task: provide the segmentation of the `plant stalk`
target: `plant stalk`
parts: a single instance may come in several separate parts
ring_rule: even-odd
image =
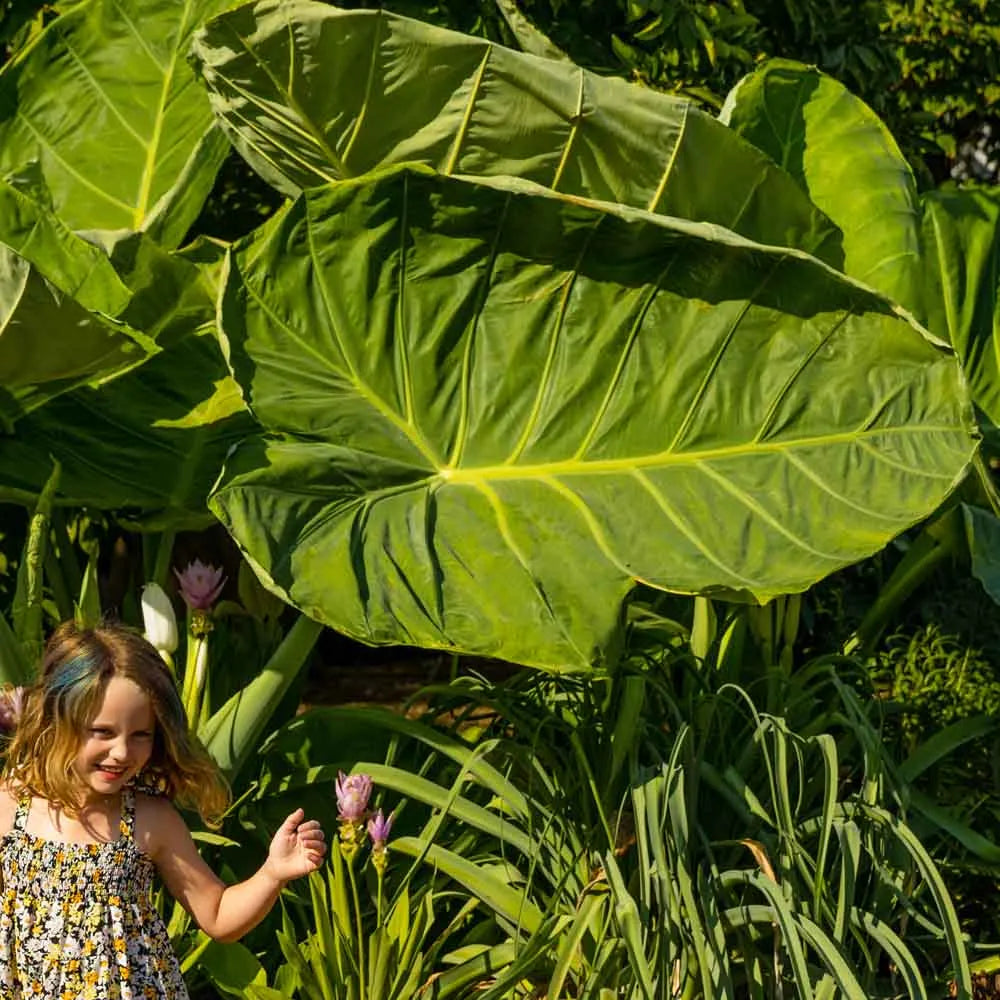
[[[352,857],[347,863],[348,876],[351,888],[357,938],[360,1000],[366,1000],[367,990],[367,979],[368,971],[365,956],[361,911],[356,879],[354,871],[354,860]]]

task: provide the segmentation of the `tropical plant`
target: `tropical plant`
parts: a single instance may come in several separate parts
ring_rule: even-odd
[[[918,194],[915,179],[888,130],[872,111],[837,82],[810,68],[787,61],[773,61],[743,80],[730,94],[720,117],[791,172],[818,206],[837,223],[844,235],[844,272],[888,293],[937,336],[951,343],[959,356],[974,399],[988,456],[995,450],[998,374],[992,344],[996,337],[996,289],[992,278],[998,250],[998,198],[989,189],[949,189]],[[947,557],[965,555],[988,591],[995,595],[993,561],[1000,503],[990,470],[978,459],[980,491],[966,505],[946,507],[914,541],[857,630],[852,647],[869,649],[907,596]],[[845,195],[845,170],[859,183],[863,198]],[[872,220],[878,220],[878,237],[872,237]]]
[[[619,605],[638,580],[682,592],[726,588],[762,599],[799,588],[874,549],[937,505],[962,475],[972,450],[962,389],[940,348],[886,303],[807,257],[652,213],[719,222],[757,240],[802,248],[841,264],[840,237],[809,204],[787,196],[785,175],[686,103],[386,15],[299,3],[238,8],[211,22],[195,39],[196,65],[234,142],[263,174],[290,193],[324,180],[230,255],[220,315],[228,355],[249,406],[271,435],[246,441],[231,457],[210,505],[272,589],[341,630],[366,640],[465,649],[558,668],[613,659],[620,636]],[[637,140],[626,171],[609,133],[646,137],[654,120],[662,146]],[[503,104],[532,125],[507,134],[491,109]],[[422,102],[401,104],[392,94],[409,79],[422,79]],[[726,162],[726,184],[715,183],[692,159]],[[364,294],[342,302],[339,291],[353,286],[359,260],[365,260]],[[573,539],[573,572],[553,541]],[[287,378],[290,355],[308,377]],[[545,102],[536,97],[538,72],[547,78]],[[504,616],[495,614],[497,588],[503,588]],[[782,191],[778,212],[764,191]],[[861,367],[871,393],[856,391]],[[337,58],[320,55],[338,37]]]
[[[694,996],[770,995],[783,987],[797,995],[928,996],[954,976],[968,990],[967,947],[939,872],[905,820],[909,787],[888,759],[877,726],[878,702],[859,699],[849,676],[861,683],[861,665],[844,660],[817,662],[795,673],[756,678],[746,690],[733,682],[742,671],[731,620],[700,666],[687,649],[691,634],[678,624],[645,615],[632,635],[634,647],[654,650],[607,677],[521,674],[500,687],[466,678],[419,694],[425,713],[418,721],[375,709],[315,709],[297,718],[264,749],[263,768],[271,786],[246,805],[248,819],[264,808],[281,811],[283,802],[267,803],[277,784],[283,795],[300,796],[332,779],[340,762],[317,735],[344,727],[381,730],[392,739],[385,763],[368,757],[354,766],[400,796],[393,851],[454,880],[448,914],[463,913],[462,898],[472,904],[463,921],[445,919],[454,937],[426,991],[432,996],[507,996],[516,986],[548,997],[657,996],[668,990]],[[777,685],[788,721],[754,707]],[[293,771],[279,758],[294,747],[308,747]]]
[[[194,205],[170,187],[153,214],[147,198],[129,209],[138,235],[103,240],[108,261],[128,277],[119,313],[138,331],[177,331],[176,343],[94,390],[54,384],[33,412],[19,415],[9,458],[31,442],[36,462],[17,463],[19,497],[32,490],[46,419],[92,434],[93,419],[72,419],[72,408],[87,392],[104,401],[129,388],[154,404],[134,428],[195,428],[205,461],[183,495],[154,513],[168,491],[154,475],[145,496],[126,484],[158,454],[146,434],[75,443],[91,466],[78,494],[71,467],[64,468],[62,502],[89,494],[104,506],[137,505],[146,526],[202,516],[207,477],[248,419],[244,399],[273,436],[243,438],[211,503],[269,587],[311,613],[369,641],[398,641],[474,650],[557,668],[612,660],[621,637],[619,606],[638,580],[686,592],[726,588],[762,599],[806,584],[871,551],[936,507],[963,474],[974,447],[962,386],[949,356],[881,299],[786,246],[845,267],[843,236],[779,168],[687,103],[590,76],[564,63],[542,62],[375,12],[347,13],[307,4],[246,7],[224,15],[198,36],[195,60],[225,128],[258,169],[290,194],[319,180],[348,177],[325,192],[311,192],[226,258],[220,315],[231,372],[179,420],[165,420],[147,386],[162,358],[166,387],[178,383],[177,352],[211,344],[199,331],[211,312],[202,279],[215,280],[216,249],[170,254],[148,239],[150,232],[171,245]],[[122,12],[105,49],[96,26],[105,8],[91,0],[44,30],[6,69],[0,82],[17,93],[19,112],[5,147],[12,162],[35,159],[59,213],[83,164],[97,141],[46,151],[45,86],[29,67],[70,51],[96,68],[135,24]],[[362,241],[370,283],[387,291],[399,281],[390,242],[413,235],[412,265],[443,270],[440,282],[404,283],[400,309],[410,339],[397,337],[391,312],[356,319],[357,303],[338,316],[328,290],[351,277],[337,270],[341,259],[281,245],[280,239]],[[210,171],[203,109],[188,90],[161,76],[163,108],[192,124],[181,171]],[[262,318],[300,310],[300,296],[285,279],[258,289],[259,253],[282,275],[306,266],[319,294],[307,327],[274,329]],[[152,292],[151,274],[173,270],[192,282],[191,310]],[[407,528],[395,545],[364,545],[384,517],[424,520],[423,542]],[[569,580],[563,557],[546,567],[553,531],[538,532],[540,508],[586,570]],[[495,102],[523,107],[531,124],[512,142],[491,116]],[[149,19],[169,63],[192,25]],[[394,205],[389,242],[369,243],[372,197]],[[391,92],[408,75],[437,81],[421,104],[395,102]],[[493,341],[477,331],[507,330],[512,307],[526,293],[535,306],[519,318],[520,342]],[[285,360],[296,355],[328,398],[287,385]],[[540,635],[498,621],[486,579],[501,581],[510,621],[540,623]],[[353,533],[365,567],[348,558],[326,569],[325,549]],[[148,142],[143,177],[152,188],[172,160]],[[292,76],[284,93],[269,68],[285,59],[326,77]],[[635,142],[625,167],[619,135],[623,122],[636,137],[655,129],[662,143]],[[340,33],[338,59],[305,58],[333,33]],[[524,354],[498,381],[486,372],[504,351]],[[124,92],[93,77],[106,102],[124,117]],[[727,509],[725,533],[704,518],[706,496]],[[748,363],[768,374],[750,379],[761,391],[730,407],[745,385]],[[697,165],[714,158],[728,165],[724,184]],[[527,220],[560,238],[526,243]],[[621,490],[646,535],[621,521]],[[453,282],[444,261],[457,253],[467,281]],[[366,97],[359,106],[356,66],[368,63]],[[395,377],[381,348],[404,346]],[[458,221],[480,229],[473,257]],[[608,272],[603,248],[613,242],[621,262]],[[537,73],[545,72],[548,104],[535,98]],[[316,502],[303,504],[297,484],[312,482]],[[29,208],[46,219],[37,182]],[[405,63],[391,53],[396,38],[407,39]],[[332,320],[338,341],[313,341]],[[286,36],[285,17],[300,20],[303,29]],[[803,511],[799,523],[782,523],[786,510]],[[852,388],[861,367],[870,392]],[[431,311],[441,319],[436,332],[423,321]],[[754,242],[703,225],[722,224]],[[868,497],[875,469],[881,495]],[[177,461],[151,464],[169,475]],[[433,175],[406,163],[432,163]]]

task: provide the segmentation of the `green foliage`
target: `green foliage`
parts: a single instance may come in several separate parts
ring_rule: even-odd
[[[195,86],[184,56],[196,25],[225,5],[218,0],[203,0],[180,7],[172,0],[136,4],[124,9],[108,0],[87,0],[62,12],[3,68],[0,85],[0,177],[23,170],[30,161],[38,161],[53,208],[70,228],[145,231],[168,249],[177,246],[200,209],[227,149],[202,93]],[[72,93],[83,80],[87,98],[76,103],[74,127],[69,128],[51,100],[52,92]],[[137,43],[135,24],[142,24],[141,43]],[[96,161],[101,169],[87,168]]]
[[[684,102],[393,17],[292,3],[241,7],[210,22],[195,40],[195,63],[234,142],[262,174],[298,200],[231,252],[219,316],[232,371],[270,437],[247,440],[231,455],[211,505],[278,594],[362,641],[460,649],[563,670],[611,662],[619,637],[618,605],[636,581],[689,593],[726,588],[761,599],[798,588],[873,549],[936,506],[960,476],[973,444],[955,362],[899,312],[809,257],[772,246],[796,246],[839,265],[840,241],[775,163]],[[396,92],[419,86],[420,101],[401,103]],[[549,525],[574,552],[569,569]],[[874,259],[893,258],[895,229]],[[751,244],[707,220],[769,245]],[[323,58],[335,36],[337,59]]]
[[[995,113],[1000,97],[1000,4],[995,0],[934,0],[930,2],[907,3],[894,0],[886,4],[886,28],[898,55],[898,77],[881,102],[871,92],[873,106],[887,117],[890,126],[906,144],[932,143],[953,157],[956,153],[955,136],[974,122]]]
[[[839,233],[772,161],[687,102],[584,72],[570,63],[529,58],[454,32],[444,33],[392,15],[341,11],[301,2],[269,7],[241,7],[210,22],[195,39],[192,58],[221,122],[236,148],[274,186],[291,197],[310,187],[358,177],[392,165],[421,162],[448,176],[517,178],[566,195],[576,195],[694,221],[716,223],[758,242],[802,249],[837,267],[842,264]],[[706,159],[725,166],[725,182],[704,170]],[[400,90],[420,95],[419,100],[399,101]],[[276,63],[290,67],[287,75],[274,74]],[[290,35],[285,28],[290,20],[302,29]],[[339,37],[335,59],[329,39]]]
[[[938,623],[930,623],[911,633],[898,632],[887,639],[870,669],[873,682],[882,695],[901,704],[904,731],[915,737],[958,720],[983,713],[1000,717],[1000,677],[992,660],[956,636],[945,633]]]
[[[938,0],[916,3],[907,0],[727,0],[718,3],[707,0],[593,0],[572,4],[557,0],[521,0],[517,8],[576,62],[597,71],[625,76],[662,90],[684,94],[717,109],[730,87],[765,58],[783,57],[814,65],[843,83],[883,116],[923,183],[948,176],[942,153],[954,159],[959,141],[997,106],[1000,10],[996,0]],[[516,45],[516,38],[498,15],[493,0],[455,5],[405,0],[392,6],[400,12]]]
[[[864,704],[839,675],[858,671],[850,661],[813,665],[796,675],[757,679],[753,694],[731,683],[739,674],[739,658],[717,659],[727,644],[715,645],[700,669],[685,652],[685,630],[648,617],[632,638],[643,647],[648,632],[658,653],[604,679],[521,674],[500,687],[467,679],[420,692],[424,715],[417,721],[370,709],[325,709],[299,717],[273,746],[292,749],[292,730],[302,734],[345,725],[369,735],[382,731],[394,741],[387,758],[360,758],[354,767],[403,799],[397,809],[400,836],[391,843],[391,872],[452,877],[451,889],[435,903],[440,927],[450,927],[451,941],[440,957],[454,966],[435,978],[433,996],[507,996],[516,985],[552,997],[655,996],[663,974],[680,976],[689,997],[732,997],[780,988],[798,997],[835,986],[845,997],[874,997],[889,989],[913,997],[932,995],[952,974],[967,989],[968,969],[951,902],[934,865],[903,819],[907,788],[894,777],[876,727],[877,703]],[[336,774],[337,748],[313,740],[294,773],[272,753],[264,753],[262,807],[276,786],[286,796],[318,791]],[[772,688],[788,719],[766,715],[753,706]],[[886,973],[887,958],[897,969],[894,983]]]

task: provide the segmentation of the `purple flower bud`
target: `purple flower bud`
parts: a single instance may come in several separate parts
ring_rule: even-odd
[[[191,610],[208,610],[218,597],[226,581],[222,569],[204,564],[199,560],[195,560],[182,572],[174,569],[179,585],[182,598]]]
[[[380,808],[369,820],[367,825],[367,829],[374,846],[379,847],[383,847],[388,839],[394,818],[392,813],[387,817],[383,816],[383,812]]]
[[[369,775],[363,774],[355,774],[348,776],[340,771],[335,785],[338,808],[338,818],[342,821],[353,823],[361,823],[364,819],[372,789],[372,781]]]
[[[25,692],[25,687],[14,687],[0,691],[0,734],[11,734],[16,727],[23,709]]]

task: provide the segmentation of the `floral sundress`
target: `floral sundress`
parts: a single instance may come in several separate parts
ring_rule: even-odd
[[[164,925],[152,902],[151,888],[154,864],[138,847],[134,838],[135,799],[131,788],[122,792],[120,835],[114,842],[95,844],[72,844],[37,838],[24,830],[31,798],[21,799],[11,831],[0,840],[0,868],[3,884],[0,900],[0,1000],[21,1000],[28,997],[61,1000],[187,1000],[188,995]]]

